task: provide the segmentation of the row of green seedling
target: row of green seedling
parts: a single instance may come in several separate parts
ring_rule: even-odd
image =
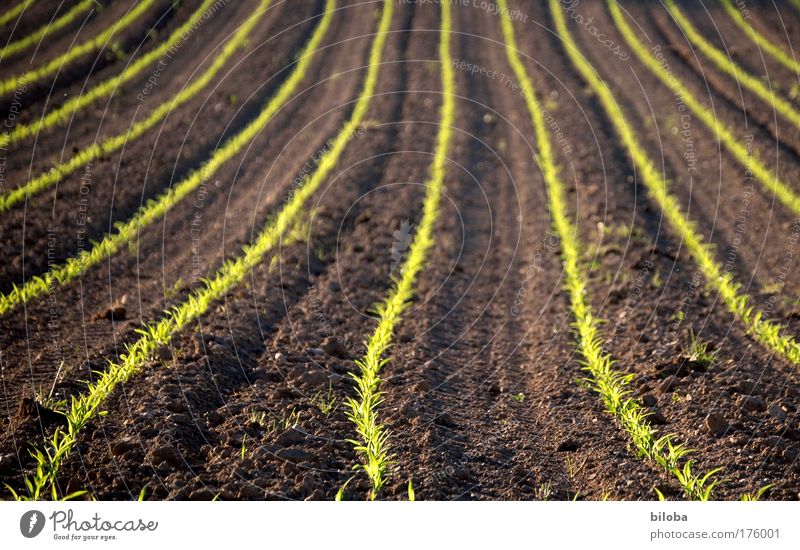
[[[690,42],[694,46],[722,72],[734,78],[737,84],[745,87],[765,102],[793,124],[800,130],[800,112],[792,106],[790,102],[778,95],[759,78],[751,74],[735,63],[731,57],[717,48],[699,32],[685,15],[672,0],[666,0],[665,4],[668,11]]]
[[[272,0],[264,0],[260,5],[261,9],[251,16],[225,45],[220,53],[203,73],[175,95],[154,109],[145,119],[134,123],[124,132],[93,143],[76,153],[66,161],[33,178],[23,185],[0,195],[0,214],[27,200],[31,197],[55,185],[77,170],[95,161],[121,149],[154,127],[161,121],[204,89],[225,68],[229,66],[229,62],[238,49],[248,44],[248,37]],[[69,120],[71,114],[59,108],[54,114],[59,115],[58,122]],[[33,127],[39,123],[34,123],[23,128],[25,134]],[[86,95],[74,98],[77,104]],[[49,116],[39,120],[43,121],[48,120]],[[218,0],[206,0],[210,3]]]
[[[209,67],[198,77],[174,96],[157,107],[143,120],[134,123],[124,132],[92,144],[77,152],[68,160],[33,178],[23,185],[0,195],[0,214],[26,201],[31,197],[55,185],[77,170],[124,147],[154,127],[176,109],[198,94],[226,67],[237,50],[248,43],[248,36],[261,18],[270,1],[262,1],[259,10],[248,19],[225,45]],[[39,121],[56,120],[60,122],[69,120],[71,113],[59,109],[50,114],[58,115],[58,119],[50,119],[49,115]],[[82,98],[91,96],[96,88],[87,94],[75,97],[74,109],[82,102]],[[33,123],[23,128],[23,135],[27,135],[39,123]],[[206,4],[212,4],[218,0],[206,0]]]
[[[730,152],[736,161],[747,170],[796,215],[800,215],[800,196],[785,182],[759,159],[758,152],[745,146],[736,137],[734,132],[710,110],[705,107],[676,75],[667,68],[639,42],[631,29],[618,14],[615,18],[620,31],[633,48],[636,54],[646,67],[688,107],[714,135],[717,141]],[[619,7],[615,4],[612,9],[612,13],[619,13]]]
[[[393,341],[395,329],[414,296],[417,277],[426,266],[428,253],[435,242],[434,231],[438,217],[443,183],[447,172],[447,159],[450,148],[455,117],[455,80],[450,58],[451,9],[448,2],[442,2],[439,53],[443,101],[440,112],[437,137],[430,175],[426,183],[426,193],[423,201],[422,216],[409,248],[407,256],[401,267],[400,276],[392,278],[393,285],[386,297],[374,310],[378,317],[378,325],[365,343],[366,349],[365,354],[355,362],[359,370],[351,374],[356,386],[356,398],[347,398],[348,417],[355,427],[357,439],[350,440],[356,452],[361,455],[362,462],[355,467],[365,472],[371,484],[369,498],[374,501],[385,484],[392,459],[389,433],[379,418],[379,408],[383,401],[383,395],[380,389],[380,371],[390,360],[386,355]],[[409,496],[414,494],[409,484]]]

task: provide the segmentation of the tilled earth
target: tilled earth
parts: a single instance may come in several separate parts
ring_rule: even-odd
[[[373,306],[386,295],[420,218],[442,101],[438,49],[441,20],[438,3],[397,1],[373,99],[361,128],[277,251],[113,394],[82,434],[59,474],[62,493],[85,490],[98,499],[174,499],[332,499],[348,480],[344,498],[364,498],[369,492],[344,401],[356,394],[350,375],[376,322]],[[545,180],[538,165],[534,127],[506,56],[498,14],[471,3],[453,2],[452,56],[456,72],[456,122],[434,245],[382,371],[380,418],[389,430],[393,456],[388,483],[379,498],[404,499],[411,479],[418,499],[655,499],[657,488],[669,499],[683,498],[675,479],[634,455],[627,436],[582,379],[557,237],[552,231]],[[519,49],[560,142],[554,142],[589,273],[586,296],[603,320],[605,346],[621,370],[635,374],[631,389],[651,410],[655,429],[688,444],[699,471],[724,468],[714,498],[733,500],[771,484],[766,499],[800,499],[800,389],[796,367],[756,342],[716,295],[645,191],[609,120],[565,52],[545,2],[510,0]],[[256,138],[197,192],[140,232],[137,241],[71,282],[0,317],[0,480],[19,490],[32,464],[28,451],[42,446],[64,417],[42,403],[42,396],[69,399],[139,337],[137,330],[186,298],[279,212],[297,179],[348,119],[361,89],[382,1],[340,0],[332,25],[297,92]],[[200,165],[224,140],[245,126],[287,78],[296,56],[313,32],[324,1],[275,1],[245,46],[208,87],[143,136],[0,216],[0,293],[79,252]],[[737,163],[698,119],[684,135],[674,95],[631,53],[602,2],[579,2],[576,9],[593,27],[569,21],[582,53],[605,80],[642,138],[642,146],[663,168],[684,208],[758,305],[795,335],[800,329],[800,281],[790,274],[775,291],[779,273],[799,268],[794,248],[799,221]],[[186,39],[144,102],[137,98],[151,73],[147,71],[73,117],[69,125],[49,129],[4,151],[3,193],[105,136],[117,134],[170,98],[213,61],[223,43],[253,12],[248,0],[229,2]],[[672,72],[727,125],[748,137],[766,164],[788,182],[800,180],[800,131],[695,52],[659,2],[624,2],[648,48],[659,44]],[[188,0],[176,6],[166,0],[123,33],[117,49],[84,58],[16,98],[0,98],[5,123],[12,108],[21,110],[16,120],[29,122],[118,72],[177,28],[201,1]],[[703,33],[747,70],[775,82],[788,97],[798,77],[760,53],[716,3],[702,8],[685,1],[680,6]],[[105,28],[131,5],[120,0],[54,34],[35,50],[1,61],[2,79],[45,62]],[[754,2],[751,24],[786,51],[800,40],[800,11]],[[54,16],[45,1],[0,33],[1,40],[17,40]],[[693,361],[685,351],[694,337],[708,343],[715,356],[709,366]],[[628,55],[611,52],[591,27]]]

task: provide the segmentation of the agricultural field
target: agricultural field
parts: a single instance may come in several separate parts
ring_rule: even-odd
[[[800,277],[800,69],[793,46],[800,45],[800,1],[686,0],[8,0],[0,10],[0,286],[0,499],[30,500],[798,500],[800,496]]]

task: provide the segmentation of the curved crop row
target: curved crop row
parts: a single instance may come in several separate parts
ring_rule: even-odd
[[[660,63],[639,41],[630,27],[619,17],[615,17],[619,30],[644,65],[666,86],[714,133],[716,140],[724,146],[740,164],[744,167],[796,215],[800,215],[800,197],[787,183],[783,181],[759,160],[756,151],[748,149],[736,138],[734,132],[721,121],[699,101],[677,76],[663,68]],[[616,5],[612,13],[618,13],[619,9]]]
[[[391,345],[395,329],[414,294],[414,286],[418,275],[425,267],[428,252],[434,244],[434,229],[438,216],[443,182],[446,174],[446,163],[452,135],[452,127],[455,121],[455,82],[450,51],[451,16],[449,2],[441,2],[441,20],[439,55],[443,92],[443,102],[441,107],[436,146],[423,204],[421,221],[408,250],[408,255],[402,266],[401,274],[383,301],[374,308],[379,317],[378,325],[366,343],[365,355],[355,362],[359,368],[358,373],[350,373],[356,385],[357,399],[347,398],[348,417],[355,426],[358,440],[349,440],[364,460],[358,467],[366,473],[371,483],[370,499],[374,501],[385,482],[387,470],[391,462],[388,432],[378,418],[378,409],[383,400],[380,388],[380,371],[391,359],[384,356]]]
[[[120,32],[132,24],[152,6],[155,0],[141,0],[129,11],[115,22],[113,26],[105,30],[93,38],[71,48],[63,54],[39,67],[7,79],[0,82],[0,95],[5,95],[21,86],[26,86],[33,82],[39,81],[51,75],[81,56],[101,49]]]
[[[313,38],[308,42],[298,58],[296,67],[276,93],[264,106],[258,116],[237,134],[231,137],[220,147],[203,164],[174,186],[154,199],[149,200],[131,219],[116,225],[117,232],[106,236],[92,247],[70,258],[62,265],[54,266],[42,275],[33,277],[20,286],[15,286],[8,294],[0,295],[0,316],[15,307],[45,293],[55,286],[67,284],[104,259],[113,254],[136,237],[141,229],[166,214],[171,208],[213,176],[222,165],[239,152],[258,134],[291,97],[299,84],[305,77],[309,65],[319,46],[323,34],[315,33]],[[261,0],[261,8],[265,7],[270,0]],[[256,13],[263,14],[263,8]]]
[[[795,75],[799,75],[800,69],[796,60],[788,55],[779,47],[759,32],[750,24],[736,7],[731,0],[720,0],[724,9],[729,15],[737,26],[745,32],[752,41],[756,43],[759,47],[774,59],[788,69]]]
[[[131,141],[136,139],[152,128],[176,109],[191,99],[207,86],[220,71],[226,67],[231,58],[237,50],[247,44],[248,36],[271,2],[267,1],[260,4],[264,9],[258,11],[244,23],[206,70],[198,77],[171,98],[157,107],[144,119],[131,125],[125,132],[109,137],[98,143],[94,143],[77,152],[68,160],[29,180],[26,184],[8,191],[0,195],[0,213],[4,212],[58,183],[70,174],[94,161],[119,150]],[[207,4],[218,0],[206,0]],[[79,96],[74,99],[79,99],[85,96]]]
[[[186,39],[209,10],[218,0],[204,0],[201,6],[193,13],[188,20],[171,34],[166,40],[124,69],[121,73],[98,84],[89,90],[71,98],[62,105],[43,116],[28,124],[16,124],[12,131],[0,136],[0,147],[5,147],[20,140],[36,135],[41,131],[57,125],[67,124],[75,113],[97,100],[112,95],[119,87],[132,79],[145,69],[150,67],[176,45]],[[8,208],[0,202],[0,211]]]
[[[614,369],[615,360],[604,350],[600,326],[603,321],[595,315],[586,295],[587,275],[581,264],[581,245],[578,226],[569,218],[565,187],[561,179],[557,158],[553,150],[543,107],[537,97],[533,83],[519,56],[511,18],[506,16],[501,19],[503,36],[508,60],[517,79],[534,127],[539,154],[536,159],[543,174],[547,188],[553,227],[560,240],[565,280],[565,289],[569,292],[571,313],[574,317],[578,349],[583,359],[581,363],[590,376],[587,380],[590,387],[599,394],[608,412],[613,415],[630,437],[639,457],[651,460],[676,477],[688,498],[706,500],[718,482],[712,478],[719,471],[715,469],[702,477],[692,472],[692,460],[683,460],[690,451],[682,444],[673,444],[674,436],[670,434],[657,438],[647,418],[650,413],[632,396],[632,392],[628,387],[634,376]],[[557,32],[565,42],[567,49],[574,47],[557,0],[551,0],[550,5]],[[509,14],[506,0],[497,0],[503,13]]]
[[[1,14],[0,15],[0,26],[6,24],[17,17],[34,3],[37,0],[22,0],[16,5],[10,8]]]
[[[95,4],[95,0],[84,0],[71,8],[67,13],[55,20],[37,29],[23,38],[8,44],[0,51],[0,60],[29,48],[43,39],[70,24],[79,16],[85,12],[89,11]],[[14,9],[8,11],[9,13],[15,10],[18,12],[10,15],[12,19],[32,2],[23,2]],[[0,20],[0,24],[3,24],[8,14],[4,14]]]
[[[741,285],[735,282],[732,275],[717,263],[708,245],[697,231],[694,223],[684,217],[678,200],[668,192],[667,180],[639,145],[620,110],[612,111],[613,99],[604,84],[592,73],[597,82],[592,86],[604,89],[602,96],[607,93],[611,102],[607,108],[612,119],[642,175],[643,180],[651,197],[659,204],[673,228],[702,270],[709,284],[719,292],[729,310],[737,316],[757,340],[795,365],[800,365],[800,345],[792,336],[781,334],[783,327],[762,317],[762,313],[749,305],[750,297],[745,293],[740,292]],[[641,60],[656,73],[657,62],[651,58],[645,46],[640,43],[621,12],[616,0],[608,0],[611,15],[627,42]]]
[[[800,112],[793,107],[790,102],[777,95],[775,91],[763,83],[761,79],[747,72],[722,51],[717,48],[700,33],[672,0],[665,0],[665,4],[668,11],[689,40],[697,48],[719,69],[723,72],[734,78],[737,83],[742,85],[764,101],[797,127],[800,128]]]
[[[67,412],[67,428],[58,427],[44,450],[38,450],[32,453],[37,462],[37,467],[32,475],[26,479],[27,495],[13,494],[16,499],[39,499],[49,490],[53,499],[57,498],[57,477],[62,463],[70,453],[80,432],[89,420],[102,413],[100,408],[119,383],[125,382],[142,369],[160,347],[169,345],[174,335],[204,314],[213,302],[223,297],[226,293],[244,280],[251,271],[264,260],[265,255],[279,244],[282,236],[303,212],[305,203],[332,171],[346,146],[357,133],[375,90],[382,51],[390,20],[384,14],[379,32],[373,42],[368,70],[363,87],[350,118],[337,135],[332,144],[318,162],[316,171],[306,177],[281,209],[264,227],[251,244],[244,247],[242,255],[226,261],[213,278],[207,281],[185,301],[171,309],[159,321],[148,324],[138,331],[142,336],[128,347],[118,362],[110,362],[108,368],[81,395],[73,397]],[[336,0],[326,0],[325,13],[309,42],[309,47],[316,47],[322,40],[330,25],[336,5]],[[385,13],[391,14],[391,0],[385,0]]]

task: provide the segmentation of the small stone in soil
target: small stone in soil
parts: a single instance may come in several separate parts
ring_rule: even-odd
[[[571,439],[567,439],[561,442],[560,442],[556,450],[558,452],[575,452],[581,447],[580,443]]]
[[[647,417],[651,424],[657,424],[662,425],[668,423],[665,417],[658,407],[649,407],[648,409],[650,414]]]
[[[673,376],[669,376],[669,377],[662,381],[659,387],[660,392],[666,393],[672,390],[676,385],[676,380]]]
[[[0,457],[0,472],[7,472],[11,471],[14,467],[16,462],[13,454],[7,454]]]
[[[430,390],[430,385],[427,381],[423,380],[421,380],[416,384],[414,388],[416,392],[422,393],[427,392]]]
[[[742,410],[749,412],[757,412],[765,410],[766,406],[764,400],[758,397],[754,396],[743,396],[737,401]]]
[[[746,395],[752,395],[758,393],[758,389],[757,385],[754,381],[750,380],[741,380],[738,384],[738,393]]]
[[[775,403],[775,404],[771,405],[769,409],[769,415],[773,418],[778,422],[783,422],[787,417],[787,411],[784,407],[779,404]]]
[[[402,408],[401,413],[405,418],[410,419],[415,418],[419,416],[421,407],[418,401],[414,400],[409,402]]]
[[[649,393],[642,395],[642,401],[646,407],[653,407],[657,406],[657,398],[653,395]]]
[[[182,464],[182,459],[176,448],[171,445],[163,445],[158,447],[152,451],[151,456],[154,463],[166,462],[171,465],[176,466]]]
[[[129,439],[123,439],[116,442],[112,445],[110,449],[113,456],[120,457],[137,448],[140,445],[135,440]]]
[[[723,415],[717,412],[715,412],[708,415],[705,421],[705,425],[710,432],[716,435],[722,435],[728,430],[729,426],[726,420]]]
[[[285,448],[277,451],[276,456],[280,459],[285,460],[289,462],[297,463],[302,462],[308,460],[309,456],[306,452],[300,449],[290,448]]]
[[[787,462],[794,463],[797,461],[800,456],[800,448],[796,447],[787,447],[783,452],[783,457]]]
[[[250,499],[262,497],[264,496],[264,491],[258,487],[250,483],[245,483],[239,491],[238,496],[239,499]]]
[[[321,385],[325,383],[329,382],[329,376],[327,372],[320,369],[311,369],[303,374],[301,378],[303,383],[308,385],[315,386]]]
[[[99,312],[92,317],[93,321],[105,320],[116,321],[122,321],[126,319],[127,311],[126,302],[127,304],[127,294],[119,301],[115,303],[110,307],[103,311]]]
[[[286,447],[297,444],[302,443],[305,439],[305,434],[297,430],[292,428],[282,433],[277,439],[277,443],[281,445]]]
[[[180,425],[184,425],[189,424],[191,420],[189,416],[185,414],[179,413],[175,413],[168,416],[166,420],[169,423]]]
[[[169,346],[161,346],[157,349],[156,354],[158,358],[164,361],[172,360],[173,355],[172,350]]]
[[[328,355],[342,359],[349,359],[349,353],[347,349],[337,338],[332,337],[328,337],[323,341],[322,350]]]

